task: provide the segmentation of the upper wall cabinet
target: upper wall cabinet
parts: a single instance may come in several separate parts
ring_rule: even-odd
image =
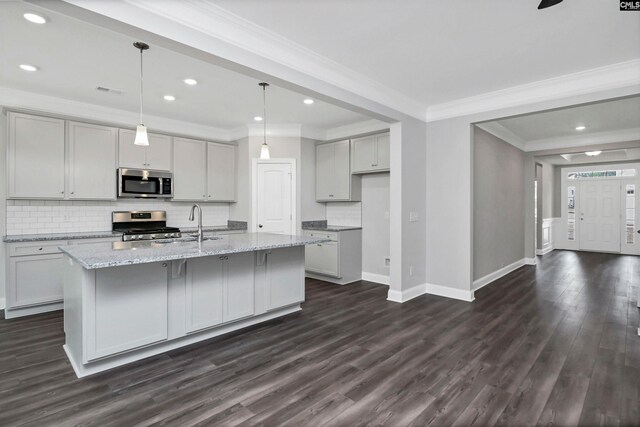
[[[206,153],[206,142],[182,138],[174,138],[173,147],[173,161],[174,195],[173,200],[180,201],[202,201],[206,200],[206,180],[207,176],[206,163],[207,158]]]
[[[390,133],[374,135],[351,140],[351,172],[357,174],[390,171]]]
[[[116,198],[116,180],[118,132],[116,128],[77,122],[67,122],[67,134],[68,138],[67,153],[68,176],[66,193],[67,199],[104,199],[111,200]]]
[[[65,191],[65,125],[63,120],[17,113],[9,112],[8,170],[9,198],[28,198],[63,199]]]
[[[228,202],[235,201],[236,196],[235,150],[235,146],[227,144],[207,143],[207,201]]]
[[[346,140],[316,146],[316,200],[321,202],[340,201],[360,201],[361,197],[361,186],[360,177],[352,175],[350,169],[350,141]]]
[[[119,167],[139,169],[171,170],[171,136],[149,133],[148,136],[150,145],[148,147],[138,146],[134,144],[135,136],[136,132],[132,130],[119,129]]]

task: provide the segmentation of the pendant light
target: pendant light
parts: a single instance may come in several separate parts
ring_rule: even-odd
[[[266,138],[267,134],[267,127],[266,104],[266,87],[270,86],[266,82],[262,82],[258,84],[263,88],[263,117],[264,135],[263,144],[261,145],[260,160],[266,160],[270,159],[269,147],[268,147]]]
[[[149,45],[145,43],[141,42],[135,42],[133,44],[135,48],[140,50],[140,124],[137,126],[135,139],[133,144],[140,146],[149,146],[149,142],[147,133],[147,129],[143,122],[143,51],[149,49]]]
[[[538,7],[539,11],[541,9],[544,9],[558,4],[564,0],[542,0],[539,6]]]

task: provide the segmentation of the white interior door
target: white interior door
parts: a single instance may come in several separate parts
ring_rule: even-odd
[[[621,185],[619,180],[586,180],[580,183],[579,204],[579,232],[580,238],[579,242],[581,250],[609,252],[621,252],[620,238],[621,234],[620,209],[620,201]]]
[[[282,234],[296,234],[293,225],[292,163],[258,163],[256,168],[257,178],[257,195],[256,206],[257,232],[264,232]]]

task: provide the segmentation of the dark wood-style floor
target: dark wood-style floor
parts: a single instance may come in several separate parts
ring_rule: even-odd
[[[540,258],[537,268],[526,266],[478,292],[472,304],[431,296],[422,296],[402,305],[385,301],[387,288],[365,282],[342,287],[312,280],[307,282],[307,300],[301,313],[81,380],[77,380],[62,351],[63,337],[61,312],[14,320],[0,320],[0,424],[129,426],[159,423],[171,425],[345,425],[515,425],[640,425],[640,337],[636,336],[640,316],[634,299],[640,279],[640,257],[557,251]]]

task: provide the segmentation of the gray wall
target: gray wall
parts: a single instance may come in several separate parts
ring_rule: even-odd
[[[7,185],[5,180],[7,176],[6,166],[7,138],[8,134],[7,125],[7,116],[6,112],[0,113],[0,177],[2,177],[2,183],[0,186],[0,236],[4,236],[6,233],[6,189]],[[6,266],[5,259],[5,250],[6,244],[0,241],[0,309],[5,309],[5,286],[6,274],[5,270]]]
[[[390,256],[390,224],[389,220],[390,204],[390,173],[362,175],[362,200],[361,207],[362,215],[362,243],[363,253],[362,268],[363,272],[386,276],[390,274],[389,268],[384,266],[384,258]]]
[[[562,208],[561,191],[561,168],[557,166],[553,166],[553,205],[552,216],[555,218],[559,218],[562,216],[561,212]]]
[[[499,269],[524,258],[524,153],[508,143],[476,127],[474,131],[474,189],[474,215],[473,224],[474,230],[473,251],[474,281]]]

